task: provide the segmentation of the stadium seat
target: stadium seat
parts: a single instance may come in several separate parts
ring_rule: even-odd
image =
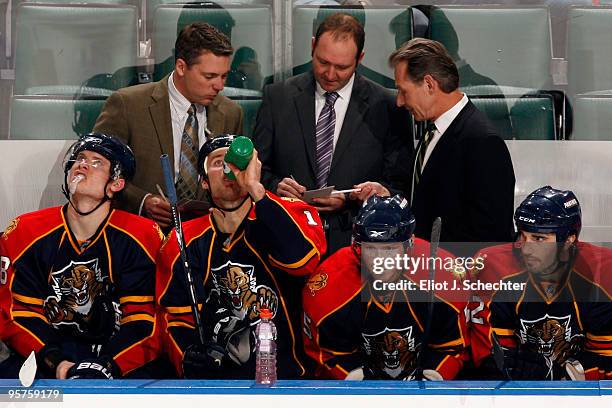
[[[92,129],[105,101],[105,97],[80,99],[73,99],[67,96],[14,96],[11,101],[10,124],[9,139],[75,139],[82,134],[89,133]]]
[[[572,137],[573,140],[593,140],[612,141],[612,90],[578,95],[574,98],[574,131]]]
[[[154,13],[152,41],[153,53],[156,63],[154,75],[155,80],[159,80],[172,71],[174,67],[174,44],[179,30],[177,26],[183,27],[197,21],[208,22],[229,36],[235,51],[231,65],[231,71],[226,82],[226,86],[233,87],[260,90],[264,84],[270,81],[273,75],[271,11],[268,6],[246,7],[234,6],[220,7],[204,7],[194,6],[188,7],[177,5],[161,5],[156,8]]]
[[[308,71],[311,67],[311,40],[318,25],[328,16],[337,12],[341,12],[353,15],[364,24],[366,35],[364,50],[365,56],[358,70],[363,75],[387,88],[394,88],[394,77],[392,69],[388,65],[388,56],[402,43],[412,38],[413,34],[413,19],[411,7],[391,6],[386,7],[370,6],[365,8],[357,7],[350,8],[344,7],[331,7],[303,6],[293,8],[293,32],[292,36],[293,50],[293,73],[298,74]]]
[[[463,66],[469,67],[469,74],[475,78],[475,83],[462,82],[462,86],[473,85],[490,85],[482,80],[502,86],[522,87],[534,89],[549,89],[551,84],[550,65],[552,48],[549,13],[547,7],[471,6],[445,6],[433,9],[431,13],[430,30],[431,38],[441,42],[445,45],[461,70]]]
[[[113,80],[99,84],[101,88],[114,89],[129,85],[133,80],[130,74],[117,80],[116,72],[127,72],[136,65],[137,49],[137,11],[135,6],[124,5],[44,4],[23,3],[18,6],[16,22],[15,73],[14,95],[25,95],[37,92],[48,94],[76,94],[84,83],[102,74],[107,74]]]
[[[568,65],[568,87],[571,95],[602,90],[612,89],[612,6],[600,6],[596,7],[573,7],[569,9],[568,26],[568,49],[567,53]]]
[[[243,112],[243,133],[245,136],[252,137],[258,111],[262,101],[261,99],[237,99],[233,101],[238,103],[241,107]]]
[[[470,97],[478,109],[485,113],[497,128],[504,139],[531,140],[555,140],[555,115],[553,99],[551,95],[545,94],[536,94],[519,97],[490,96]]]

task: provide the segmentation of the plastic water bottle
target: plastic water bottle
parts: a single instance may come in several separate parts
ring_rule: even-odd
[[[277,331],[272,319],[272,312],[268,309],[261,309],[260,314],[260,321],[257,326],[255,331],[256,337],[256,373],[255,380],[256,384],[271,385],[275,383],[277,379],[276,364],[276,343]]]
[[[254,146],[252,142],[248,137],[243,136],[239,136],[234,139],[224,157],[224,172],[227,178],[231,180],[237,180],[233,172],[226,163],[232,163],[241,170],[246,169],[253,155]]]

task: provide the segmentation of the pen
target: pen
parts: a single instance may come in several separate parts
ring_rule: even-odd
[[[354,188],[354,189],[336,190],[333,191],[329,194],[342,194],[356,192],[361,192],[361,189],[359,188]]]

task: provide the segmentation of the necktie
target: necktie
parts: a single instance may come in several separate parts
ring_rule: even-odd
[[[327,92],[325,95],[325,104],[319,116],[316,126],[315,134],[316,140],[316,178],[318,189],[326,186],[330,168],[333,150],[333,139],[335,127],[335,114],[334,105],[339,95],[335,92]]]
[[[197,160],[199,143],[198,138],[198,123],[196,115],[196,109],[194,103],[189,107],[188,114],[182,136],[179,169],[179,175],[177,183],[177,192],[180,199],[194,199],[196,196],[198,179],[197,166]]]
[[[423,166],[427,150],[428,147],[433,138],[436,128],[434,123],[430,123],[427,127],[427,130],[424,136],[421,144],[418,150],[416,159],[415,163],[414,176],[414,185],[418,184],[422,176]]]

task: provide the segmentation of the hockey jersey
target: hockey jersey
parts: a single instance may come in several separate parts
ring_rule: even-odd
[[[25,358],[33,350],[37,352],[46,345],[59,345],[66,357],[75,362],[100,355],[111,356],[124,375],[148,362],[159,353],[160,345],[154,335],[155,325],[154,301],[155,277],[155,258],[164,237],[155,222],[118,210],[112,210],[94,235],[86,242],[79,242],[70,229],[66,220],[66,206],[45,209],[17,217],[11,223],[0,240],[0,315],[2,330],[0,337],[10,347]]]
[[[350,246],[338,251],[325,261],[310,278],[302,293],[304,309],[303,322],[303,334],[306,352],[317,364],[316,375],[321,378],[344,379],[350,371],[367,365],[375,379],[413,379],[419,364],[419,354],[422,353],[421,368],[437,370],[444,379],[453,379],[462,367],[467,338],[464,314],[465,302],[458,301],[460,296],[450,301],[454,278],[450,270],[438,270],[433,280],[439,283],[445,281],[451,283],[449,290],[436,292],[429,338],[423,339],[428,317],[429,296],[420,285],[420,281],[428,281],[428,273],[423,267],[404,277],[415,284],[383,295],[372,281],[362,277],[360,260]],[[426,257],[429,252],[429,242],[416,238],[410,255],[416,257]],[[451,254],[441,249],[438,254],[439,258],[452,258]]]
[[[492,351],[492,332],[503,347],[517,347],[519,344],[543,355],[549,368],[547,379],[558,379],[563,370],[553,370],[572,358],[578,360],[584,368],[587,379],[612,378],[612,315],[610,266],[612,268],[612,250],[582,242],[577,243],[577,253],[573,266],[562,284],[549,292],[523,267],[511,243],[483,249],[477,256],[483,258],[484,268],[471,278],[484,282],[507,284],[496,290],[478,290],[478,301],[471,304],[471,334],[472,354],[475,364],[479,365]]]
[[[278,377],[283,379],[298,378],[306,374],[299,322],[301,314],[300,292],[306,276],[314,270],[325,250],[325,239],[320,219],[316,210],[299,199],[280,198],[269,192],[254,206],[233,235],[221,233],[210,214],[187,222],[183,226],[187,258],[195,281],[198,303],[208,341],[216,341],[212,336],[216,313],[225,311],[248,326],[245,354],[247,358],[240,367],[224,367],[223,378],[255,378],[254,342],[254,330],[259,318],[259,310],[264,307],[271,309],[278,333],[277,346]],[[160,252],[158,266],[158,287],[159,302],[163,310],[163,334],[165,350],[181,376],[183,354],[187,347],[198,342],[189,297],[189,288],[181,261],[176,235],[173,230]]]

